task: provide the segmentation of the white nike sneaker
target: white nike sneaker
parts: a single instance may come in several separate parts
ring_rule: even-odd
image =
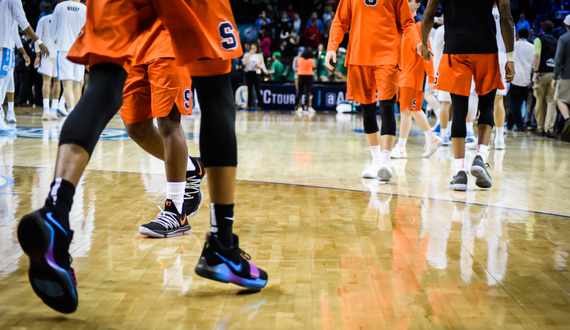
[[[10,126],[6,124],[4,120],[0,120],[0,133],[8,133],[15,132],[16,130],[15,128]]]
[[[57,112],[57,108],[52,108],[50,111],[50,118],[56,120],[58,119]]]
[[[50,120],[51,116],[50,111],[50,109],[45,108],[43,109],[42,120],[48,121],[46,120]]]
[[[316,111],[314,108],[310,107],[308,108],[308,112],[313,113],[317,112]]]
[[[391,158],[399,159],[403,158],[407,158],[407,154],[406,149],[399,144],[396,144],[395,146],[390,153]]]
[[[503,139],[499,139],[495,138],[495,149],[500,150],[505,150],[506,146],[505,147],[505,143]]]
[[[297,112],[302,113],[303,112],[303,108],[301,107],[300,106],[297,110]]]
[[[423,158],[427,158],[434,154],[441,145],[442,145],[443,141],[441,138],[434,134],[435,138],[432,142],[426,142],[424,149],[424,153],[422,154]]]
[[[16,123],[17,121],[14,110],[8,110],[6,114],[6,118],[7,122],[12,123]]]
[[[57,109],[57,113],[58,112],[63,116],[68,116],[69,114],[69,113],[66,109],[62,107],[58,107]]]
[[[361,176],[362,178],[371,179],[375,179],[379,177],[377,175],[380,168],[380,162],[372,162],[363,172]]]
[[[382,181],[390,181],[393,176],[390,164],[388,163],[384,163],[382,164],[381,164],[377,174],[379,180]]]

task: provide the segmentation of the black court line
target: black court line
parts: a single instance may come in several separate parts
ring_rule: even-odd
[[[526,210],[514,208],[493,205],[478,203],[443,199],[439,198],[416,196],[393,193],[386,193],[378,192],[377,194],[411,198],[445,202],[461,203],[467,205],[483,206],[502,209],[545,215],[560,217],[570,219],[570,215],[564,215],[552,213],[537,211]],[[371,192],[368,190],[364,190],[345,188],[339,188],[322,186],[288,183],[266,181],[248,180],[243,180],[237,179],[236,182],[259,183],[301,187],[321,189],[325,189],[354,192],[369,193]],[[120,173],[130,174],[153,175],[158,175],[165,176],[165,174],[159,174],[123,171],[118,171],[98,170],[88,169],[84,171],[97,172]],[[55,167],[36,166],[0,165],[1,166],[23,168],[41,168],[52,169]]]

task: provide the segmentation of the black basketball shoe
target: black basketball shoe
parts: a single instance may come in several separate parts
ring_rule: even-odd
[[[43,208],[28,214],[24,215],[18,226],[17,233],[19,242],[23,250],[28,256],[30,260],[29,279],[34,291],[48,306],[61,313],[72,313],[76,311],[78,304],[77,284],[74,271],[71,267],[72,258],[69,253],[69,248],[73,235],[72,231],[63,227],[58,220],[59,216],[49,197]]]
[[[239,239],[237,235],[233,234],[234,246],[230,248],[224,247],[219,241],[217,235],[208,232],[206,235],[206,241],[200,258],[195,270],[196,274],[202,277],[225,283],[232,283],[250,289],[260,290],[266,286],[268,279],[267,273],[257,267],[249,261],[251,257],[239,248]]]
[[[490,175],[487,170],[487,168],[490,165],[485,163],[480,155],[477,155],[474,159],[472,166],[470,171],[472,175],[476,177],[476,185],[481,188],[492,188],[492,179]]]
[[[467,182],[468,184],[467,173],[464,171],[459,171],[453,178],[453,179],[450,183],[450,189],[458,191],[466,191],[467,189]]]
[[[193,162],[197,170],[186,172],[186,184],[184,198],[184,210],[185,214],[191,217],[195,216],[199,211],[203,196],[202,192],[200,188],[201,182],[205,175],[205,171],[202,165],[200,158],[189,157],[189,160]]]
[[[159,208],[161,210],[158,214],[157,219],[152,220],[151,222],[140,226],[139,233],[150,237],[160,238],[164,238],[188,234],[191,230],[191,227],[188,222],[186,214],[180,214],[173,202],[169,198],[165,202],[165,206],[164,210]]]

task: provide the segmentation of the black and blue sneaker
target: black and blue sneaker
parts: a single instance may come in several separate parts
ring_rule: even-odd
[[[19,242],[23,250],[28,256],[30,260],[29,279],[33,289],[45,304],[57,311],[63,313],[72,313],[76,311],[78,304],[77,284],[74,271],[71,267],[71,257],[68,251],[73,235],[72,231],[63,227],[58,221],[58,216],[55,208],[50,202],[50,197],[45,206],[38,210],[23,216],[18,226],[17,233]]]
[[[202,277],[225,283],[232,283],[249,289],[258,290],[265,287],[268,280],[268,276],[266,272],[260,269],[250,262],[251,257],[239,248],[239,238],[234,233],[233,238],[235,245],[230,248],[224,247],[219,241],[217,235],[210,233],[206,233],[206,241],[198,263],[195,269],[196,274]]]
[[[193,171],[186,171],[186,182],[184,198],[184,211],[187,216],[191,217],[195,216],[198,212],[200,208],[201,203],[203,199],[203,194],[200,187],[201,182],[205,175],[205,171],[202,164],[201,159],[197,157],[189,157],[189,161],[193,162],[196,169]]]

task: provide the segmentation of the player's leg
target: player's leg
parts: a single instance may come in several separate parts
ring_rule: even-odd
[[[404,103],[400,101],[400,124],[399,137],[398,141],[394,147],[391,151],[390,156],[397,159],[403,158],[407,158],[406,146],[408,137],[412,127],[412,113],[406,105],[404,109]],[[402,91],[401,93],[401,100],[404,99]]]
[[[203,163],[206,169],[211,203],[210,207],[211,229],[195,271],[199,276],[222,282],[229,282],[252,289],[261,289],[267,284],[268,274],[249,261],[249,256],[239,249],[239,237],[233,233],[234,209],[234,197],[237,161],[237,142],[235,130],[235,122],[236,114],[234,108],[233,92],[229,72],[229,61],[198,61],[201,67],[211,68],[211,73],[201,72],[202,76],[196,76],[199,72],[191,67],[192,80],[195,85],[201,105],[202,115],[200,133],[200,149]],[[218,74],[211,76],[205,76],[209,74]]]
[[[301,112],[302,110],[303,112],[303,101],[302,97],[304,93],[305,95],[306,81],[305,76],[299,76],[298,83],[297,93],[296,97],[297,101],[296,102],[297,106],[297,111]]]
[[[72,80],[64,80],[62,81],[63,89],[63,94],[68,110],[69,113],[74,110],[75,106],[75,101],[74,86],[75,82]]]
[[[449,186],[452,190],[465,191],[467,188],[467,175],[465,165],[465,140],[467,133],[465,122],[469,109],[469,97],[452,93],[451,96],[453,107],[453,121],[451,129],[451,134],[454,157],[455,175]]]
[[[59,99],[61,95],[61,84],[58,80],[56,76],[50,79],[50,80],[53,86],[52,94],[51,105],[50,115],[52,119],[57,119],[57,115],[58,109]]]
[[[496,90],[493,90],[486,95],[479,96],[479,111],[480,113],[478,123],[478,137],[477,154],[473,162],[471,169],[471,174],[477,178],[476,183],[477,186],[483,188],[492,188],[492,179],[487,170],[488,165],[487,164],[489,145],[490,139],[494,124],[496,121],[494,118],[494,104],[496,96]]]
[[[427,158],[431,156],[440,147],[442,143],[442,139],[435,134],[430,127],[429,122],[426,115],[421,108],[419,110],[411,112],[412,116],[420,128],[424,132],[426,143],[424,148],[424,152],[421,157]]]
[[[441,102],[440,122],[441,128],[442,145],[447,147],[450,143],[450,139],[449,132],[450,134],[449,126],[451,106],[451,102]]]
[[[8,106],[6,114],[6,121],[10,123],[16,123],[17,121],[15,114],[14,104],[15,100],[15,95],[14,91],[10,91],[6,93],[7,104]]]
[[[436,117],[436,122],[434,126],[435,127],[440,124],[440,120],[441,106],[433,92],[426,88],[423,96],[426,101],[433,111]]]
[[[495,127],[496,125],[495,132],[495,147],[497,150],[501,150],[505,149],[504,136],[504,126],[505,118],[506,114],[504,104],[504,95],[496,94],[494,102],[494,113]]]
[[[43,82],[42,85],[43,107],[43,111],[42,120],[48,120],[51,118],[50,113],[50,108],[51,84],[52,79],[51,77],[44,74],[42,74],[42,78]]]
[[[305,90],[306,95],[307,105],[307,110],[312,113],[316,112],[312,106],[312,98],[311,91],[313,83],[313,76],[309,76],[308,79],[306,87],[306,92]]]
[[[472,89],[472,93],[469,97],[469,101],[468,112],[466,120],[466,144],[469,149],[475,149],[477,144],[477,140],[474,131],[474,121],[477,114],[478,101],[478,97],[475,93],[474,89]]]

